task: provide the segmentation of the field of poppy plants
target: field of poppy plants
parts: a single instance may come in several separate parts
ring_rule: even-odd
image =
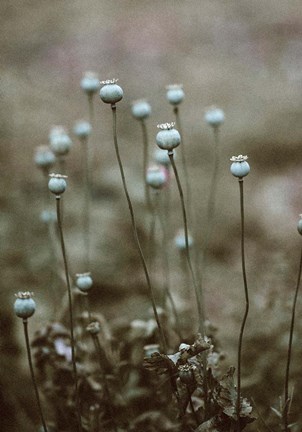
[[[142,168],[143,209],[137,214],[129,190],[119,143],[120,137],[118,129],[119,102],[124,99],[124,92],[117,79],[100,81],[95,73],[87,72],[80,83],[84,96],[87,100],[87,119],[76,123],[72,131],[81,148],[81,163],[76,224],[81,235],[79,273],[73,273],[73,263],[68,259],[74,245],[71,238],[66,245],[65,228],[68,224],[68,189],[73,177],[68,175],[68,161],[72,140],[65,126],[54,126],[49,133],[49,145],[36,148],[34,160],[44,179],[44,207],[40,216],[47,228],[50,249],[49,265],[57,278],[48,294],[66,305],[60,319],[51,319],[40,325],[30,339],[28,326],[34,319],[36,304],[34,293],[27,291],[17,292],[14,307],[15,314],[22,319],[29,369],[42,431],[49,431],[154,431],[240,431],[258,422],[257,429],[289,431],[299,430],[299,411],[291,410],[294,397],[290,383],[296,308],[301,277],[302,253],[298,267],[296,288],[291,295],[291,317],[283,330],[283,337],[288,339],[283,374],[283,393],[275,396],[272,405],[279,397],[280,405],[269,407],[274,417],[264,417],[253,398],[252,392],[246,397],[242,379],[244,369],[251,366],[245,363],[243,353],[247,348],[244,335],[249,316],[250,296],[246,266],[244,184],[251,170],[247,155],[231,156],[229,163],[230,187],[238,188],[239,237],[238,246],[242,277],[242,316],[239,321],[237,351],[235,365],[229,364],[226,349],[217,338],[215,325],[211,324],[204,287],[204,275],[207,269],[211,237],[214,231],[217,208],[217,190],[219,182],[221,136],[225,119],[224,111],[216,106],[205,111],[204,120],[212,132],[214,158],[205,207],[206,223],[202,241],[195,241],[199,227],[192,198],[192,183],[187,163],[187,144],[184,140],[181,121],[181,104],[186,94],[181,84],[167,85],[166,100],[170,103],[172,122],[158,124],[155,139],[157,146],[151,153],[148,123],[151,112],[151,105],[144,98],[131,104],[132,117],[141,125],[141,160],[137,162]],[[150,303],[150,310],[145,318],[121,323],[106,321],[101,307],[96,308],[93,301],[94,279],[91,257],[94,253],[91,240],[97,228],[91,214],[94,203],[91,141],[93,137],[95,120],[95,104],[100,102],[111,111],[112,146],[115,152],[122,188],[128,207],[130,224],[143,276],[141,281],[142,289]],[[171,282],[172,267],[171,250],[172,246],[180,252],[182,277]],[[175,297],[177,283],[186,291],[190,312]],[[173,207],[177,203],[173,194],[178,196],[178,210],[181,214],[182,228],[174,226]],[[143,239],[137,225],[137,216],[146,227],[147,238]],[[302,217],[297,222],[297,236],[302,234]]]

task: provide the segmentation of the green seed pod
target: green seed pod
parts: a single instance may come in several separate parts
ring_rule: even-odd
[[[174,239],[174,241],[175,245],[178,250],[183,251],[186,249],[186,245],[185,236],[183,229],[179,229],[181,230],[178,230]],[[188,236],[188,245],[190,248],[193,244],[193,239],[191,235],[189,233]],[[180,348],[181,350],[181,347]]]
[[[92,95],[98,91],[100,87],[100,84],[99,79],[96,73],[92,72],[88,71],[90,72],[85,72],[80,84],[83,91],[89,95]]]
[[[14,304],[14,310],[16,315],[21,318],[26,319],[30,317],[34,314],[36,308],[36,304],[32,297],[34,293],[28,292],[18,292],[18,293],[14,295],[17,297]]]
[[[169,103],[175,106],[180,104],[184,99],[185,95],[182,84],[174,84],[172,85],[168,85],[166,88],[167,91],[166,96]]]
[[[72,145],[72,142],[65,128],[61,127],[56,127],[50,132],[49,139],[50,147],[56,156],[64,156],[69,153],[70,150]]]
[[[171,123],[167,123],[158,125],[157,127],[162,130],[157,133],[156,138],[156,142],[157,144],[161,149],[170,151],[177,147],[180,143],[181,142],[181,138],[179,133],[175,128],[174,130],[175,123],[173,122]]]
[[[230,160],[234,163],[231,164],[230,170],[233,176],[234,176],[238,178],[242,178],[248,175],[250,171],[250,167],[248,163],[248,162],[245,161],[249,158],[246,156],[241,155],[237,156],[233,156]]]
[[[89,122],[82,120],[79,121],[75,123],[73,130],[74,134],[81,140],[81,139],[85,139],[88,138],[91,133],[92,129],[91,125]]]
[[[92,281],[91,273],[83,273],[81,274],[77,274],[76,277],[76,285],[81,291],[85,293],[90,290],[93,284],[93,279]]]
[[[298,222],[297,228],[298,232],[302,235],[302,214],[298,215],[300,216],[300,218]]]
[[[48,146],[44,145],[42,146],[38,146],[35,153],[34,160],[37,166],[42,169],[48,169],[52,167],[55,164],[56,160],[55,154],[51,150]]]
[[[93,335],[97,335],[100,331],[101,330],[100,325],[100,323],[98,321],[94,321],[90,323],[86,328],[86,329],[89,333]]]
[[[113,80],[100,81],[103,86],[100,90],[100,96],[101,100],[105,103],[114,104],[120,101],[123,97],[123,92],[122,88],[118,85],[115,83],[119,80],[115,79],[111,79]]]
[[[149,117],[151,113],[151,107],[149,103],[145,100],[141,99],[143,100],[138,100],[133,102],[132,105],[131,109],[133,117],[139,120],[143,120]]]
[[[65,191],[67,187],[67,183],[65,179],[67,179],[67,176],[59,174],[50,174],[50,179],[48,185],[49,190],[54,194],[56,195],[60,195]]]
[[[215,127],[219,127],[220,125],[224,123],[225,117],[224,111],[222,109],[215,107],[211,107],[211,108],[207,110],[205,114],[204,119],[209,125],[215,128]]]
[[[156,166],[152,166],[147,169],[146,177],[146,181],[148,185],[154,189],[160,189],[164,187],[168,180],[167,175],[165,168]]]

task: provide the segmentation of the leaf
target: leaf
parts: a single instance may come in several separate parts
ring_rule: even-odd
[[[272,407],[271,406],[271,410],[280,418],[282,418],[282,414],[276,409]]]

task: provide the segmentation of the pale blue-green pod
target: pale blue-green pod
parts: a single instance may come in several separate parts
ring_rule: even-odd
[[[302,215],[301,213],[300,218],[298,222],[297,229],[300,235],[301,234],[302,236]]]
[[[36,309],[36,304],[32,297],[33,293],[27,292],[20,292],[15,295],[17,297],[14,304],[14,310],[16,315],[21,318],[26,319],[32,316],[34,313]]]
[[[93,284],[93,281],[90,273],[85,273],[81,274],[77,274],[76,277],[76,285],[81,291],[85,293],[91,289]]]
[[[91,133],[92,132],[92,128],[90,123],[86,121],[82,120],[76,122],[73,129],[74,134],[80,139],[87,139]]]
[[[250,171],[250,167],[247,161],[236,161],[231,164],[230,170],[233,176],[234,176],[238,178],[242,178],[248,175]]]
[[[222,124],[224,123],[225,117],[224,111],[222,109],[215,107],[213,107],[206,111],[206,112],[204,116],[204,120],[211,126],[214,127],[218,127]]]
[[[164,187],[168,180],[167,175],[165,168],[161,167],[153,166],[154,167],[149,167],[147,170],[146,177],[146,181],[148,185],[154,189],[160,189]]]
[[[179,230],[176,235],[174,239],[174,241],[175,245],[178,250],[183,251],[186,249],[186,241],[185,234],[183,230]],[[193,243],[193,238],[189,233],[188,236],[188,246],[191,247],[192,247]]]
[[[37,147],[34,159],[35,162],[38,167],[44,169],[48,169],[52,167],[55,164],[56,160],[55,154],[53,152],[49,147],[45,145],[46,146],[41,146]]]
[[[72,142],[69,136],[66,132],[61,132],[63,133],[53,134],[50,139],[50,147],[56,156],[64,156],[69,153],[70,150],[72,145]]]
[[[92,95],[98,91],[100,87],[100,82],[98,77],[96,73],[92,72],[86,72],[83,77],[80,84],[83,91],[89,95]]]
[[[183,88],[181,84],[174,84],[166,87],[167,90],[166,97],[169,103],[175,106],[180,104],[184,99],[185,95]]]
[[[101,100],[105,103],[114,104],[120,101],[123,97],[123,92],[122,88],[118,85],[116,84],[117,80],[114,79],[110,80],[103,81],[100,83],[104,86],[100,89],[100,96]]]
[[[56,195],[60,195],[65,192],[66,188],[67,188],[67,184],[66,179],[68,177],[60,174],[50,174],[50,178],[51,177],[48,183],[48,187],[51,192]]]
[[[143,120],[147,118],[151,115],[151,107],[149,103],[145,100],[143,100],[133,101],[131,109],[133,117],[139,120]]]
[[[179,133],[175,128],[174,130],[174,123],[164,123],[166,124],[162,124],[158,125],[158,128],[161,129],[157,134],[156,137],[156,142],[157,144],[161,149],[170,151],[177,147],[180,143],[181,141],[181,137]]]

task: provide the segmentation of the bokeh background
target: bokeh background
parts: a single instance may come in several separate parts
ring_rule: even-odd
[[[291,302],[296,281],[301,243],[296,226],[302,207],[301,195],[302,133],[301,121],[302,71],[302,10],[300,1],[277,2],[272,0],[231,1],[207,0],[180,1],[92,0],[83,1],[5,0],[0,3],[1,41],[1,131],[0,156],[1,180],[0,199],[2,211],[0,217],[1,255],[1,403],[7,413],[4,431],[32,430],[26,419],[36,415],[31,405],[32,397],[21,384],[27,381],[27,366],[23,359],[20,323],[12,315],[13,294],[20,290],[35,291],[39,306],[32,324],[32,331],[58,314],[58,303],[49,288],[53,270],[48,266],[50,253],[46,229],[40,219],[47,192],[45,180],[33,163],[35,147],[48,143],[48,132],[53,125],[63,124],[71,131],[75,120],[88,117],[88,102],[79,85],[84,71],[91,70],[97,72],[101,80],[116,77],[124,90],[124,100],[118,104],[118,126],[122,157],[136,211],[142,240],[147,238],[149,223],[144,206],[142,176],[142,144],[140,127],[131,115],[131,101],[146,97],[153,109],[148,125],[152,155],[157,124],[173,120],[172,110],[165,98],[165,85],[182,82],[187,97],[180,107],[194,208],[194,227],[199,245],[205,232],[206,205],[213,164],[213,135],[203,118],[206,107],[215,104],[225,110],[226,120],[221,130],[219,178],[214,230],[209,249],[209,260],[204,276],[205,299],[208,318],[217,326],[222,347],[228,354],[227,363],[234,363],[240,318],[244,302],[240,261],[239,195],[237,181],[229,174],[229,158],[234,154],[248,154],[252,171],[245,182],[247,246],[247,266],[252,305],[246,332],[243,373],[246,396],[254,397],[265,417],[270,416],[270,406],[275,406],[282,391]],[[92,139],[94,195],[92,214],[93,237],[92,270],[95,280],[94,305],[110,320],[144,318],[149,305],[144,280],[134,244],[112,144],[110,109],[95,98],[95,126]],[[67,245],[73,274],[80,270],[82,256],[82,238],[79,226],[81,218],[81,157],[80,146],[76,138],[68,160],[69,189],[65,199]],[[173,250],[171,238],[170,251],[173,287],[178,307],[185,312],[191,310],[179,255]],[[301,376],[299,367],[302,351],[296,335],[291,385],[295,385],[294,410],[301,421]],[[173,230],[182,226],[178,196],[173,188]],[[300,301],[296,334],[302,334]]]

